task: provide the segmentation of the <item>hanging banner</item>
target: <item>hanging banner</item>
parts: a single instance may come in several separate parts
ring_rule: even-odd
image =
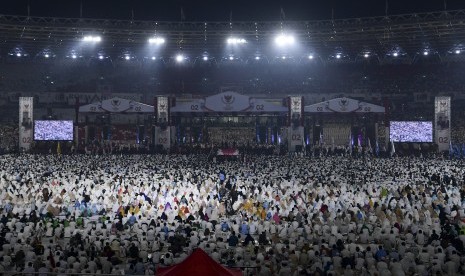
[[[33,97],[20,97],[19,100],[19,145],[20,151],[29,151],[31,147],[31,144],[33,140]]]
[[[288,130],[288,136],[289,146],[288,150],[292,152],[296,151],[296,146],[304,146],[304,127],[300,126],[298,127],[289,127]]]
[[[157,97],[157,108],[156,113],[157,111],[157,116],[158,122],[162,123],[164,122],[168,122],[168,113],[169,101],[168,97]]]
[[[164,128],[160,127],[156,127],[155,132],[155,143],[156,145],[160,145],[166,150],[170,148],[171,142],[171,131],[170,127],[166,127]]]
[[[451,133],[450,127],[451,113],[451,97],[435,97],[435,142],[437,143],[439,151],[445,151],[449,150],[450,139]]]
[[[289,109],[290,115],[291,122],[290,120],[290,122],[292,127],[297,127],[302,125],[303,107],[303,99],[300,95],[299,97],[289,97],[290,105],[289,104],[290,110]]]

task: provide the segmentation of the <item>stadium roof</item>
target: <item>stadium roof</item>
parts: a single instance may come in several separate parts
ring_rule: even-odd
[[[338,51],[353,57],[363,52],[379,55],[384,55],[395,49],[401,49],[411,56],[420,53],[425,49],[443,54],[454,49],[461,49],[465,43],[465,10],[446,11],[385,16],[327,20],[293,21],[288,20],[255,22],[251,21],[196,22],[182,21],[152,21],[70,18],[35,17],[7,15],[0,15],[0,32],[2,56],[16,47],[20,47],[32,55],[44,49],[49,49],[58,55],[79,47],[83,37],[87,35],[100,35],[103,41],[97,46],[111,55],[117,55],[126,49],[142,56],[141,51],[147,48],[148,39],[155,36],[163,37],[167,43],[163,47],[163,55],[170,56],[179,51],[198,56],[205,52],[213,56],[224,56],[227,37],[241,37],[247,41],[247,45],[240,51],[241,55],[252,55],[257,52],[268,53],[275,36],[281,32],[291,32],[300,44],[299,54],[314,53],[325,57]]]

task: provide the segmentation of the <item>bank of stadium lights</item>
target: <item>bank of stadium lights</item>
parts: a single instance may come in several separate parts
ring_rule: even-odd
[[[280,47],[291,46],[295,44],[295,40],[294,36],[285,34],[279,34],[275,39],[275,44]]]
[[[185,56],[181,54],[177,54],[175,58],[176,62],[180,63],[184,61],[185,60]]]
[[[154,45],[161,45],[165,43],[165,39],[160,37],[153,37],[148,39],[148,43]]]
[[[71,50],[71,52],[70,50],[66,56],[66,58],[70,58],[74,60],[78,58],[82,58],[83,56],[79,54],[76,50]]]
[[[10,51],[8,53],[9,56],[14,56],[18,58],[25,57],[29,55],[20,47],[16,47],[14,48]]]
[[[101,40],[103,39],[99,36],[84,36],[82,40],[84,42],[90,42],[95,43],[103,41]]]
[[[241,38],[231,37],[226,40],[227,44],[232,45],[240,45],[245,44],[248,42],[243,38]]]

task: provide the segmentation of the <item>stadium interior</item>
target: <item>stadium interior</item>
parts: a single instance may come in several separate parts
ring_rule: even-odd
[[[465,77],[465,9],[344,19],[296,21],[286,20],[283,14],[280,21],[229,21],[219,22],[126,20],[0,15],[0,274],[7,275],[266,275],[460,275],[465,273]]]

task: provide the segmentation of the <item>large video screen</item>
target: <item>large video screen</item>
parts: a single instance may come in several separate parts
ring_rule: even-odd
[[[390,121],[390,140],[394,142],[433,142],[433,125],[431,121]]]
[[[36,120],[34,123],[34,140],[41,141],[68,141],[73,140],[73,121],[69,120]]]

